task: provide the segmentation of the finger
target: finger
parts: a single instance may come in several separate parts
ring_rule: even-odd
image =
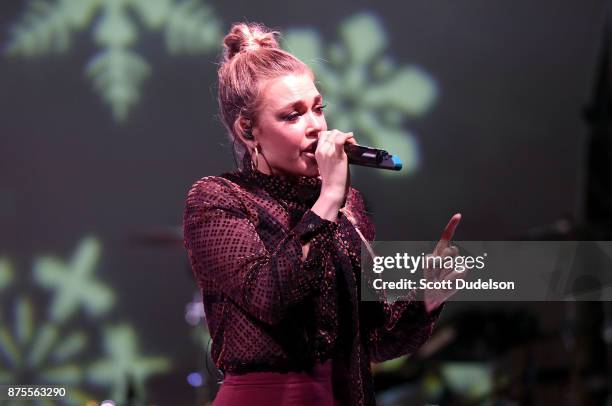
[[[336,144],[336,153],[337,151],[339,157],[341,156],[345,156],[345,146],[348,144],[352,144],[356,145],[356,141],[355,143],[352,132],[350,133],[345,133],[339,132],[339,133],[335,140]]]
[[[349,133],[344,133],[338,130],[332,130],[331,134],[329,139],[330,149],[333,150],[333,154],[338,158],[342,158],[345,154],[344,149],[346,142],[352,135]]]
[[[346,143],[347,139],[353,136],[349,133],[345,133],[341,132],[338,130],[334,130],[333,133],[333,141],[336,145],[341,146],[342,146]]]
[[[454,257],[458,256],[459,252],[459,251],[458,247],[454,246],[449,246],[444,248],[441,255],[443,258],[448,257]]]
[[[330,141],[331,131],[320,131],[318,135],[319,135],[316,148],[315,153],[324,151],[329,150],[334,148],[334,144]]]
[[[437,244],[434,250],[434,255],[440,255],[443,249],[447,247],[449,242],[452,238],[454,234],[456,228],[460,221],[462,217],[460,213],[456,213],[458,214],[453,215],[446,226],[442,234],[441,238]]]
[[[433,254],[427,254],[425,257],[425,261],[424,268],[431,270],[440,269],[442,266],[443,262],[442,258]]]
[[[318,140],[319,142],[330,139],[329,138],[329,136],[331,132],[326,130],[327,131],[320,131],[318,134]]]
[[[353,133],[351,132],[345,133],[339,130],[335,129],[334,130],[328,131],[329,135],[329,139],[330,141],[339,145],[342,145],[347,142],[347,140],[353,137]]]
[[[455,232],[457,226],[461,220],[462,216],[460,213],[456,213],[458,214],[453,215],[449,221],[442,235],[442,239],[446,240],[447,242],[451,240]]]

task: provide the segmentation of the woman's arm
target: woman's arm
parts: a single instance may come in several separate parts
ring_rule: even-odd
[[[383,296],[380,301],[360,302],[360,319],[362,326],[365,330],[368,351],[373,362],[380,362],[395,358],[416,351],[430,336],[441,311],[442,306],[430,313],[427,312],[423,302],[417,298],[417,292],[413,291],[404,300],[388,303]],[[366,211],[362,196],[358,191],[353,189],[349,192],[347,203],[356,222],[355,226],[361,230],[367,241],[373,241],[375,237],[375,228]]]
[[[247,218],[243,205],[222,178],[208,177],[196,183],[188,194],[184,216],[184,230],[185,246],[188,252],[194,273],[201,287],[206,290],[209,283],[254,317],[265,323],[274,324],[283,319],[289,307],[309,296],[317,286],[326,253],[325,246],[330,244],[336,224],[320,217],[311,210],[307,211],[295,227],[282,237],[276,246],[268,251],[251,221]],[[305,244],[309,247],[303,257]]]
[[[443,304],[429,314],[426,310],[423,301],[419,300],[406,298],[406,300],[392,303],[382,302],[364,302],[364,317],[370,318],[370,328],[367,334],[367,348],[372,362],[381,362],[399,357],[403,355],[413,353],[425,343],[431,335],[436,322],[442,310]]]

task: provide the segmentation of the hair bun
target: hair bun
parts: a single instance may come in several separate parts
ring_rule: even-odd
[[[272,31],[262,25],[255,23],[237,23],[232,26],[229,33],[225,37],[223,41],[224,45],[224,52],[225,60],[228,61],[237,54],[244,51],[255,51],[262,48],[271,48],[269,49],[279,48],[275,35],[280,34],[276,31]]]

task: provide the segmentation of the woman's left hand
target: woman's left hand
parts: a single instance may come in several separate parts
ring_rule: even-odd
[[[457,213],[451,217],[443,232],[441,237],[432,254],[428,255],[427,258],[436,257],[442,257],[442,263],[446,257],[456,257],[459,253],[458,247],[451,245],[451,241],[454,234],[455,230],[461,219],[461,214]],[[425,278],[429,282],[436,282],[451,281],[452,286],[455,286],[454,281],[457,279],[464,278],[465,272],[459,272],[455,271],[454,267],[449,269],[433,267],[424,269]],[[429,313],[434,310],[458,290],[453,288],[451,289],[426,289],[424,293],[424,300],[426,309]]]

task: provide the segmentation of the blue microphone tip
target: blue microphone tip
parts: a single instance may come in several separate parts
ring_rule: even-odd
[[[392,157],[392,161],[394,165],[395,170],[401,170],[403,166],[402,162],[401,162],[400,158],[394,155]]]

